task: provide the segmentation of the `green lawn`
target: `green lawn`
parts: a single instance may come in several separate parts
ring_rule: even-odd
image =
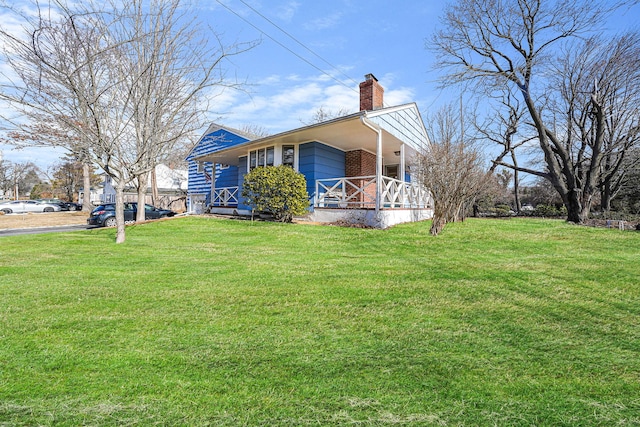
[[[473,220],[449,225],[436,239],[428,234],[429,223],[408,224],[382,231],[306,225],[289,225],[191,217],[128,227],[126,244],[115,245],[113,229],[0,238],[0,426],[243,425],[382,425],[640,426],[640,233],[579,227],[552,220]]]

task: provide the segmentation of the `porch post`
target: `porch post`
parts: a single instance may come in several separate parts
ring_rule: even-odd
[[[401,203],[400,207],[405,208],[409,208],[412,206],[408,203],[409,197],[407,187],[405,169],[406,171],[405,146],[404,141],[400,146],[400,164],[398,167],[398,179],[400,182],[400,193],[401,197],[400,202]]]
[[[405,170],[406,166],[405,153],[405,145],[403,142],[400,147],[400,162],[398,174],[399,181],[401,182],[400,186],[401,202],[401,208],[411,207],[406,205],[408,199],[406,181],[405,183],[406,175]]]
[[[375,205],[376,217],[378,217],[378,214],[381,207],[382,189],[382,171],[383,167],[382,150],[382,131],[380,127],[368,120],[364,115],[360,117],[362,123],[369,128],[374,131],[377,135],[376,160],[376,201]]]
[[[403,142],[400,147],[400,152],[399,179],[404,185],[405,181],[405,173],[406,167],[405,152],[405,145]]]
[[[381,207],[382,201],[382,190],[383,184],[382,180],[383,172],[382,142],[382,132],[378,129],[377,136],[377,140],[376,161],[377,159],[376,170],[376,214],[378,213]]]

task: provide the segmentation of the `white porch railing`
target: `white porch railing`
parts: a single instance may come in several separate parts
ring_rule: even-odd
[[[316,180],[316,198],[314,206],[321,208],[376,208],[376,176],[362,176],[360,177],[348,177]],[[415,183],[404,182],[390,177],[382,176],[381,208],[389,208],[420,209],[432,207],[430,192]]]
[[[335,178],[316,180],[316,198],[315,207],[330,207],[337,208],[360,207],[375,207],[376,181],[374,176],[364,176],[362,177]]]
[[[105,204],[110,203],[116,203],[116,194],[114,193],[109,193],[105,194],[101,194],[100,196],[100,199],[101,203]]]
[[[211,203],[210,205],[219,207],[222,206],[238,206],[238,193],[239,187],[231,187],[215,188],[212,194]]]

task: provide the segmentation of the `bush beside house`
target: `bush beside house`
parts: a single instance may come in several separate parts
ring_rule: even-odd
[[[303,174],[297,172],[287,165],[260,167],[254,169],[245,176],[242,192],[246,204],[252,207],[252,211],[271,214],[275,220],[283,222],[291,222],[294,215],[305,215],[309,203],[306,188],[306,180]]]

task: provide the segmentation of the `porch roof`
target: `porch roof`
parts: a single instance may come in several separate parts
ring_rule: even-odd
[[[370,111],[362,111],[330,120],[250,141],[233,146],[220,149],[208,154],[197,157],[194,160],[234,165],[238,165],[238,158],[247,154],[249,150],[279,144],[296,144],[316,141],[346,151],[361,149],[376,153],[377,135],[362,122],[361,118],[365,118],[370,122],[375,123],[382,131],[382,157],[388,159],[400,159],[395,153],[400,150],[402,143],[409,149],[404,152],[409,155],[427,148],[429,141],[416,104],[412,103],[399,106]]]

